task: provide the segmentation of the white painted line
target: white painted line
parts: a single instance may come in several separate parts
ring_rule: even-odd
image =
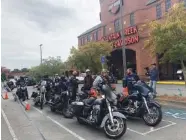
[[[14,140],[18,140],[14,132],[14,131],[11,126],[6,115],[3,110],[2,108],[1,112],[5,121],[7,125],[11,135],[13,139]]]
[[[42,115],[43,113],[43,112],[35,107],[34,108],[34,109],[41,113]]]
[[[151,129],[151,130],[142,134],[146,135],[153,132],[158,131],[165,128],[175,125],[177,123],[173,123],[166,125],[155,129]]]
[[[80,136],[66,127],[55,120],[50,117],[45,115],[47,118],[51,120],[51,121],[59,126],[64,129],[75,137],[79,139],[80,140],[86,140]],[[42,111],[34,107],[34,109],[35,109],[40,113],[44,115]]]
[[[144,137],[144,133],[139,132],[129,128],[126,129],[132,132],[136,133],[140,135],[143,135]]]

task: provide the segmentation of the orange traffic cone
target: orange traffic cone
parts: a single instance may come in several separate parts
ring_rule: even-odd
[[[8,93],[6,92],[5,91],[5,95],[4,99],[10,99],[8,97]]]
[[[26,103],[25,110],[30,110],[30,105],[27,101]]]

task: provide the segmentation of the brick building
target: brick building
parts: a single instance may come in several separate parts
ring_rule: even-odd
[[[146,71],[143,69],[153,63],[158,63],[158,58],[154,57],[150,55],[148,50],[143,49],[144,45],[144,41],[148,38],[148,30],[142,30],[144,31],[139,30],[145,22],[155,20],[161,20],[165,12],[167,12],[175,3],[183,1],[186,5],[186,0],[136,0],[138,1],[130,0],[100,0],[100,19],[101,23],[95,26],[78,36],[78,45],[80,46],[85,44],[90,41],[97,41],[101,40],[114,41],[113,46],[113,50],[111,53],[111,63],[114,64],[114,67],[122,71],[122,51],[121,49],[122,43],[125,43],[126,49],[126,58],[127,64],[131,64],[131,65],[137,72],[142,78]],[[164,79],[173,79],[175,78],[174,74],[176,70],[177,70],[179,66],[172,64],[166,64],[162,65],[158,65],[161,74],[164,75]],[[121,36],[121,32],[123,32],[125,37],[124,41],[122,41]],[[123,25],[123,30],[121,30],[121,22]],[[122,4],[122,10],[120,7],[120,1]],[[120,21],[122,16],[122,22]]]

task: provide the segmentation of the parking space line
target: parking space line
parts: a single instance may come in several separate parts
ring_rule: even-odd
[[[158,128],[153,129],[155,128],[153,127],[151,127],[151,130],[147,132],[143,133],[143,135],[146,135],[153,132],[158,131],[165,128],[175,125],[176,125],[176,123],[169,121],[165,120],[161,120],[164,121],[172,123]]]
[[[1,113],[2,111],[2,115],[7,125],[11,135],[13,139],[14,140],[18,140],[13,129],[10,124],[10,122],[9,122],[7,117],[2,108]]]
[[[80,140],[86,140],[80,136],[66,127],[57,121],[46,115],[40,110],[35,107],[33,108],[39,112],[39,113],[43,114],[43,115],[54,123],[58,125],[59,126],[64,129],[72,135]]]
[[[139,132],[134,130],[130,128],[128,128],[126,129],[132,132],[136,133],[140,135],[145,136],[144,133]]]

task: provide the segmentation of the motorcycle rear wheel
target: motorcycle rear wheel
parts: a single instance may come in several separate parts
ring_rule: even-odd
[[[116,139],[120,138],[125,134],[127,127],[126,120],[122,118],[118,117],[114,117],[114,126],[111,126],[110,119],[108,118],[104,126],[104,132],[108,138],[112,139]],[[114,127],[117,127],[117,129],[114,129]],[[117,130],[120,129],[119,131]]]

